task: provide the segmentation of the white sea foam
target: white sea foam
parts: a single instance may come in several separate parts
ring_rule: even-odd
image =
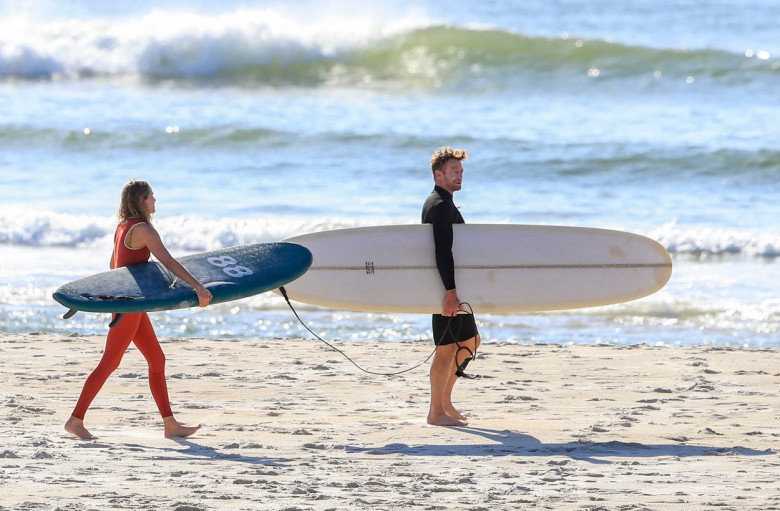
[[[168,246],[183,251],[201,251],[246,244],[277,241],[297,235],[335,229],[411,222],[410,220],[336,217],[306,219],[279,216],[258,218],[205,218],[197,216],[171,216],[155,220],[155,225]],[[109,246],[116,226],[116,218],[109,216],[79,215],[45,211],[4,210],[0,207],[0,244],[42,247],[74,247]],[[780,257],[780,237],[777,233],[741,231],[733,229],[703,228],[681,228],[673,221],[643,234],[658,241],[672,254],[713,255],[741,255],[755,257]]]
[[[145,14],[118,18],[49,20],[42,22],[25,14],[6,17],[0,21],[0,76],[32,77],[41,76],[61,77],[139,75],[161,78],[172,77],[201,77],[276,63],[281,66],[313,60],[327,59],[374,40],[427,24],[427,19],[417,9],[408,8],[406,15],[387,17],[378,8],[372,9],[364,6],[353,13],[348,21],[342,16],[329,15],[326,9],[320,18],[313,13],[306,17],[295,15],[282,8],[242,8],[214,15],[178,10],[154,10]]]
[[[731,229],[721,229],[712,227],[691,229],[678,228],[676,221],[672,221],[652,231],[648,235],[666,247],[668,251],[674,254],[704,254],[717,255],[740,254],[749,256],[776,257],[780,255],[780,237],[779,233],[763,232],[758,233]]]

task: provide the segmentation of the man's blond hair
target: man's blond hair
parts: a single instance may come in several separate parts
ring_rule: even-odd
[[[453,149],[448,146],[444,146],[435,150],[431,158],[431,168],[433,173],[441,170],[446,162],[452,159],[456,159],[460,161],[464,160],[468,158],[468,152],[463,149]]]

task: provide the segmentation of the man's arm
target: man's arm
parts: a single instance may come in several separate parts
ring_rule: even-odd
[[[438,207],[433,211],[432,220],[435,249],[435,257],[439,273],[446,291],[446,295],[442,308],[442,314],[446,316],[452,316],[456,315],[460,307],[460,302],[457,294],[454,273],[454,258],[452,253],[453,237],[452,219],[441,214],[443,208]]]

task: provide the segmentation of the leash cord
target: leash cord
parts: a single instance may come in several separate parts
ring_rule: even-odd
[[[380,376],[396,376],[413,370],[425,364],[434,354],[439,345],[443,340],[444,336],[436,343],[432,352],[421,362],[411,367],[395,372],[385,373],[372,371],[362,367],[351,358],[343,351],[324,340],[307,326],[300,317],[291,302],[283,285],[279,290],[295,316],[304,328],[317,339],[335,351],[339,353],[358,369],[368,374]],[[450,326],[451,318],[450,318],[446,329],[444,335],[450,330]]]

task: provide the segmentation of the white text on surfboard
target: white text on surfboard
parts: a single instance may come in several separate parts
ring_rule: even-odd
[[[244,266],[238,265],[236,260],[229,256],[221,256],[217,257],[210,257],[206,260],[214,266],[222,268],[227,275],[235,278],[239,278],[253,274],[252,270]]]

